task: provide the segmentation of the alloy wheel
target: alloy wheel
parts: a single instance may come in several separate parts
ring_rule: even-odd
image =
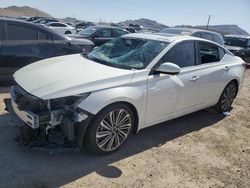
[[[229,109],[231,106],[236,96],[237,90],[235,86],[235,84],[230,84],[225,90],[222,96],[221,101],[221,109],[224,111],[230,110]]]
[[[131,116],[127,110],[123,109],[117,109],[110,111],[102,120],[97,128],[96,137],[96,143],[97,145],[101,150],[106,152],[115,150],[121,146],[128,136],[130,132],[130,130],[132,126],[132,121]]]

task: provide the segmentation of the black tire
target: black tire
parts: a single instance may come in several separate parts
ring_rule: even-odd
[[[218,113],[222,113],[230,110],[235,98],[236,98],[238,90],[237,84],[233,81],[231,81],[225,88],[222,93],[219,100],[215,106],[215,110],[216,109]]]
[[[72,32],[70,31],[66,31],[65,34],[72,34]]]
[[[135,123],[135,120],[133,112],[129,106],[129,105],[122,103],[115,103],[115,104],[108,106],[99,112],[88,127],[85,137],[84,144],[89,150],[96,154],[103,155],[111,154],[112,153],[118,150],[125,142],[131,133]],[[118,120],[121,111],[123,111],[124,115],[127,114],[125,117],[126,118],[128,114],[128,121],[131,125],[129,130],[126,130],[127,137],[126,135],[124,139],[124,134],[121,134],[118,129],[118,125],[113,126],[113,130],[109,130],[103,127],[103,125],[109,125],[108,128],[110,128],[111,123],[104,124],[104,122],[108,122],[108,118],[110,118],[110,114],[113,112],[114,114],[111,119],[115,120],[115,114],[118,115]],[[109,145],[113,146],[114,146],[114,147],[110,150],[106,150],[105,147],[109,147]],[[104,143],[103,149],[100,145],[106,141],[104,140],[109,140],[105,145]],[[130,124],[125,124],[126,120],[123,126],[126,126]],[[100,130],[102,131],[103,135],[100,134]],[[97,138],[97,134],[99,134],[99,139]],[[105,134],[109,134],[109,135],[104,137]],[[116,144],[120,143],[120,145],[115,146]],[[110,138],[110,133],[111,135],[112,133],[112,138]],[[116,130],[114,130],[114,127],[116,127]],[[124,119],[120,119],[121,121]],[[116,121],[117,123],[117,118]],[[100,142],[102,143],[97,143]]]

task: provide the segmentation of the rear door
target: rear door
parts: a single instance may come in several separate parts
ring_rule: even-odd
[[[223,90],[228,82],[229,82],[230,76],[229,71],[230,73],[230,66],[227,61],[223,61],[226,54],[223,48],[220,47],[212,43],[206,42],[197,42],[198,48],[199,61],[199,65],[197,66],[200,70],[200,78],[199,78],[201,83],[200,88],[200,93],[199,98],[196,99],[199,100],[203,107],[207,107],[212,106],[216,104]]]
[[[31,27],[27,24],[24,24],[16,22],[7,21],[5,24],[6,37],[3,43],[2,54],[2,65],[5,69],[5,73],[8,75],[8,79],[10,79],[15,71],[25,66],[38,60],[39,58],[39,53],[38,34],[36,28]]]

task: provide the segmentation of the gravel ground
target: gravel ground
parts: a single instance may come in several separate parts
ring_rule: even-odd
[[[135,187],[216,187],[231,187],[250,188],[250,182],[250,74],[249,69],[246,73],[244,85],[237,98],[234,104],[231,116],[225,117],[221,115],[204,111],[200,111],[175,120],[171,121],[143,130],[137,135],[132,136],[121,150],[111,155],[101,157],[93,155],[86,150],[82,153],[75,149],[37,149],[23,148],[18,146],[13,139],[18,131],[17,120],[4,111],[3,98],[8,97],[8,88],[0,88],[0,187],[20,187],[24,188],[31,187]]]

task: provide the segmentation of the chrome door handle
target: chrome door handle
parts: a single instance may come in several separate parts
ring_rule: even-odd
[[[225,66],[224,70],[227,71],[231,70],[230,69],[230,67],[229,66]]]
[[[195,82],[200,78],[197,76],[193,76],[190,80],[190,81]]]

